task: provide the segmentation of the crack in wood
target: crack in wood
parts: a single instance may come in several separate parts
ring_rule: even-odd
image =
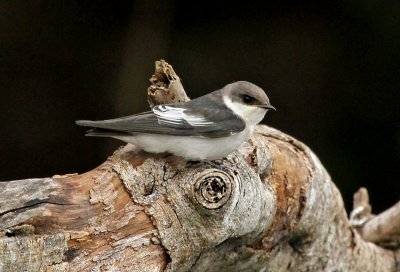
[[[32,200],[25,203],[29,203],[29,204],[19,207],[5,211],[0,213],[0,216],[3,216],[8,214],[9,213],[21,211],[26,210],[32,208],[36,206],[40,206],[42,204],[47,204],[58,205],[62,206],[69,205],[73,206],[78,204],[62,203],[54,202],[43,200]]]

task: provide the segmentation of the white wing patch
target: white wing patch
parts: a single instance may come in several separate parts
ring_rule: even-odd
[[[200,115],[191,115],[184,112],[187,109],[181,108],[168,106],[164,105],[161,105],[152,109],[154,113],[158,119],[160,124],[180,125],[184,125],[187,123],[192,126],[197,127],[210,125],[215,124],[211,121],[207,120],[204,116]]]
[[[193,126],[205,126],[212,125],[215,123],[204,118],[204,116],[200,115],[193,115],[185,114],[183,111],[183,117],[187,123],[188,123]]]
[[[183,114],[184,108],[170,107],[171,106],[160,105],[160,106],[153,108],[153,111],[155,115],[156,115],[158,119],[160,124],[168,124],[177,125],[182,124],[183,118]]]

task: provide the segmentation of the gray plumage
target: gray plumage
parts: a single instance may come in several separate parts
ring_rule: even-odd
[[[221,89],[187,102],[178,104],[159,105],[149,111],[125,117],[100,121],[80,120],[76,121],[77,125],[94,128],[86,132],[86,136],[112,137],[135,145],[151,153],[168,152],[192,160],[215,159],[220,158],[232,152],[245,141],[250,138],[256,125],[261,121],[268,110],[275,108],[270,105],[268,97],[262,89],[250,82],[240,81],[227,85]]]
[[[245,129],[245,122],[231,110],[225,106],[221,108],[222,100],[220,90],[214,92],[215,96],[203,96],[185,103],[179,104],[173,104],[159,105],[153,108],[153,110],[125,117],[100,121],[80,120],[76,121],[77,125],[96,128],[87,132],[86,136],[101,136],[106,137],[134,135],[136,133],[162,134],[178,136],[200,136],[210,138],[222,137],[237,133]],[[174,115],[173,111],[181,112],[181,108],[188,117],[188,120],[180,119],[175,122],[167,119],[170,116]],[[190,116],[197,117],[212,118],[212,122],[195,122],[189,123]]]

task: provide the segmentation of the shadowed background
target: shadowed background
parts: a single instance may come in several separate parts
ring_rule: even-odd
[[[248,80],[265,89],[277,111],[268,114],[264,122],[305,142],[318,156],[341,191],[349,209],[353,193],[362,185],[369,189],[374,212],[379,212],[400,199],[399,163],[400,151],[400,118],[399,99],[400,75],[400,2],[395,0],[383,1],[362,0],[340,1],[281,1],[235,5],[230,1],[201,1],[201,5],[188,1],[54,1],[48,0],[26,1],[0,1],[0,109],[0,181],[87,171],[102,163],[122,142],[110,139],[83,137],[85,129],[75,126],[74,119],[107,119],[148,110],[146,95],[148,80],[154,70],[154,61],[163,58],[171,63],[180,77],[189,96],[195,98],[237,80]]]

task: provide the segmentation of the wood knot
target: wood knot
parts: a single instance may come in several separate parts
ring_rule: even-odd
[[[213,171],[208,171],[199,177],[197,179],[194,189],[195,201],[205,208],[210,209],[217,209],[223,206],[229,199],[231,195],[232,190],[232,186],[233,180],[225,172],[216,170],[211,170]]]

